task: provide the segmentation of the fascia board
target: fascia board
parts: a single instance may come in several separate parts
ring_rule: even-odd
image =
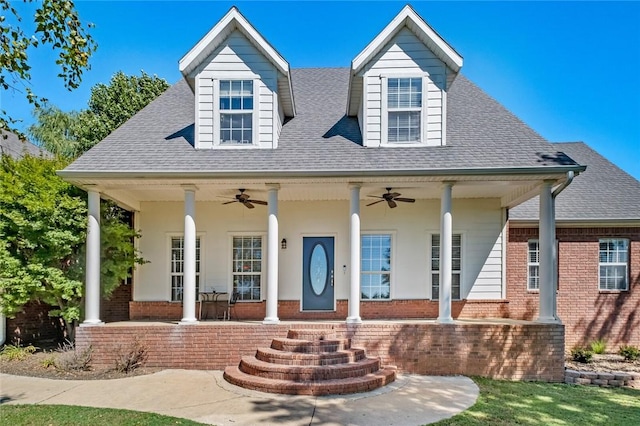
[[[352,62],[352,73],[356,74],[376,55],[381,48],[385,46],[406,23],[407,20],[411,20],[414,25],[435,45],[438,51],[433,52],[450,67],[453,71],[457,73],[463,65],[463,58],[434,30],[407,4],[402,10],[374,39]]]

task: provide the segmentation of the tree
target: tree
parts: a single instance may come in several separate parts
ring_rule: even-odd
[[[88,108],[77,112],[66,113],[53,106],[47,105],[35,110],[36,123],[29,128],[29,133],[34,140],[49,151],[70,159],[75,158],[103,139],[166,90],[170,86],[165,80],[156,76],[151,76],[143,71],[140,76],[129,76],[120,71],[112,76],[108,85],[104,84],[98,84],[92,88]]]
[[[70,90],[77,88],[81,82],[83,71],[90,69],[89,59],[97,47],[88,30],[92,25],[83,25],[78,15],[73,0],[42,0],[35,9],[33,20],[35,27],[33,34],[28,34],[20,15],[8,0],[0,0],[0,88],[4,90],[13,90],[23,93],[28,101],[38,108],[47,100],[37,96],[30,86],[31,68],[29,61],[29,52],[38,47],[50,46],[57,54],[56,64],[61,68],[57,76],[61,78],[66,88]],[[10,127],[19,120],[8,115],[5,110],[0,110],[0,130],[15,130]],[[23,0],[24,3],[32,3],[34,0]]]
[[[11,317],[20,311],[25,304],[31,301],[40,301],[52,306],[49,315],[61,317],[65,323],[68,337],[73,338],[75,325],[80,318],[83,305],[83,285],[85,269],[85,246],[87,213],[85,192],[59,178],[55,172],[68,164],[66,160],[27,156],[18,161],[3,155],[0,170],[0,307],[6,316]],[[131,240],[140,236],[121,219],[122,211],[104,203],[102,207],[101,234],[101,285],[103,297],[108,297],[122,281],[127,278],[132,267],[143,262]]]

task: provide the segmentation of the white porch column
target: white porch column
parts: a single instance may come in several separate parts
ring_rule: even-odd
[[[196,235],[195,212],[195,187],[191,186],[185,186],[184,213],[184,230],[183,281],[183,317],[180,324],[194,324],[198,322],[196,316]]]
[[[443,185],[441,200],[440,246],[439,301],[439,310],[438,323],[452,323],[453,319],[451,314],[452,284],[452,216],[451,212],[452,198],[452,188],[453,184],[446,181]]]
[[[101,243],[100,230],[100,196],[99,192],[92,190],[88,190],[88,223],[87,236],[86,259],[86,277],[85,300],[85,319],[82,325],[98,325],[105,324],[99,319],[100,313],[100,270],[101,266],[100,257],[100,247]]]
[[[545,181],[542,186],[540,195],[539,232],[539,312],[538,322],[553,323],[559,322],[556,311],[555,265],[554,257],[555,251],[555,233],[554,200],[552,193],[552,185],[553,181]]]
[[[268,191],[268,223],[267,246],[267,282],[266,315],[262,324],[279,324],[278,311],[278,281],[279,243],[278,206],[278,191],[280,187],[278,184],[270,184]]]
[[[361,323],[360,311],[360,307],[361,249],[361,234],[360,211],[360,191],[361,183],[349,185],[351,194],[350,199],[350,293],[348,305],[348,316],[346,320],[347,323]]]

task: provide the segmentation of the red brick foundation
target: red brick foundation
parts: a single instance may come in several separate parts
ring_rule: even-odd
[[[559,287],[557,299],[558,314],[566,328],[566,345],[568,349],[576,345],[584,345],[601,338],[607,341],[609,350],[616,350],[619,345],[624,344],[640,345],[640,228],[557,228],[557,235],[559,250]],[[509,232],[507,264],[507,297],[509,302],[504,313],[510,318],[525,319],[529,320],[537,317],[539,298],[538,292],[527,291],[527,241],[538,237],[538,228],[511,228]],[[599,239],[608,237],[628,238],[630,242],[629,264],[630,280],[629,291],[615,292],[598,290]]]
[[[242,356],[253,355],[258,347],[268,347],[272,339],[286,336],[289,329],[329,329],[339,337],[352,339],[352,346],[365,349],[368,355],[380,357],[384,365],[396,365],[402,372],[437,375],[476,375],[495,378],[560,382],[564,380],[564,326],[556,325],[490,320],[485,322],[473,321],[445,325],[428,322],[379,323],[375,322],[352,325],[341,323],[304,323],[265,325],[259,323],[209,322],[192,325],[156,324],[118,324],[78,328],[76,338],[78,349],[92,345],[94,363],[98,365],[112,365],[120,347],[125,348],[137,339],[147,347],[149,354],[147,365],[166,368],[211,369],[219,370],[238,364]]]

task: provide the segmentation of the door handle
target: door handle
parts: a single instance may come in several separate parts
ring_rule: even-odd
[[[334,270],[331,270],[330,277],[331,286],[333,287],[334,285]]]

